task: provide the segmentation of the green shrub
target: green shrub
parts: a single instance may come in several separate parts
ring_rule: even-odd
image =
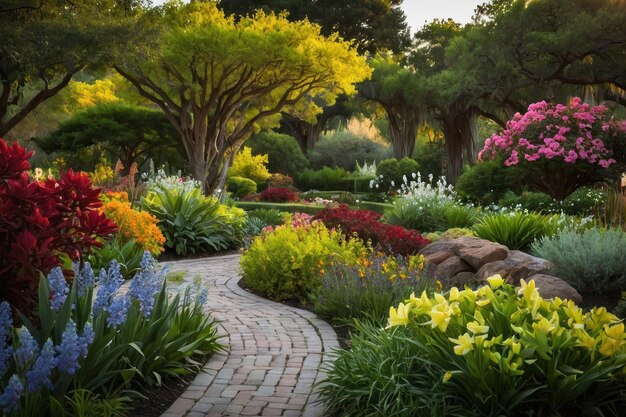
[[[198,188],[190,191],[161,189],[156,192],[149,192],[142,200],[142,206],[159,220],[159,225],[166,239],[165,247],[175,250],[177,254],[182,255],[199,251],[214,250],[216,251],[238,246],[241,242],[245,218],[243,212],[237,212],[220,204],[216,198],[204,196]]]
[[[266,209],[276,209],[284,212],[293,213],[298,213],[315,214],[325,207],[321,205],[305,204],[296,204],[261,202],[236,201],[234,205],[245,210]]]
[[[486,216],[477,224],[473,228],[478,237],[502,244],[512,250],[517,249],[527,249],[535,240],[545,236],[550,236],[557,232],[558,225],[555,217],[546,216],[534,213],[515,212],[515,213],[494,214]]]
[[[332,262],[342,262],[353,266],[358,259],[366,255],[369,249],[358,239],[347,240],[338,230],[329,230],[320,222],[310,223],[310,215],[294,215],[287,224],[276,227],[273,231],[258,236],[244,253],[241,262],[244,283],[255,292],[274,300],[297,300],[305,303],[311,294],[318,290],[321,284],[321,277]]]
[[[356,162],[362,163],[366,162],[369,163],[382,160],[389,157],[391,153],[390,147],[363,137],[358,136],[346,131],[342,131],[327,136],[323,136],[313,149],[309,151],[309,159],[311,163],[311,167],[319,169],[325,166],[344,168],[347,171],[354,171],[356,167]]]
[[[393,158],[381,161],[377,166],[376,170],[377,174],[377,180],[378,190],[385,192],[391,189],[398,190],[403,183],[403,176],[410,180],[413,174],[419,172],[419,164],[414,160],[406,157],[399,161],[397,159]]]
[[[467,167],[463,173],[457,180],[455,187],[458,195],[464,199],[478,203],[482,205],[487,205],[497,203],[504,195],[507,191],[520,192],[525,181],[525,175],[523,170],[518,167],[505,167],[502,161],[494,161],[480,162],[472,166]]]
[[[340,352],[321,383],[322,397],[333,411],[340,409],[350,415],[385,415],[392,411],[397,415],[421,415],[428,412],[426,398],[445,399],[462,416],[619,416],[625,403],[626,377],[622,371],[626,364],[626,336],[623,323],[603,308],[596,308],[586,313],[571,301],[545,300],[540,296],[533,281],[523,282],[519,289],[506,284],[500,276],[489,278],[489,284],[476,290],[452,288],[448,294],[412,296],[396,308],[390,309],[388,330],[376,333],[368,329],[368,343],[355,339],[351,351]],[[398,408],[407,404],[421,405],[402,414]],[[438,415],[449,415],[453,413],[440,409]]]
[[[292,136],[276,133],[272,131],[267,131],[254,135],[244,143],[251,148],[254,155],[259,155],[264,154],[268,155],[268,160],[267,167],[270,172],[277,173],[286,174],[296,179],[303,170],[309,166],[309,162],[297,142]]]
[[[257,193],[257,184],[253,180],[246,178],[234,176],[227,179],[227,190],[231,193],[234,198],[240,198],[252,193]]]
[[[263,221],[267,225],[273,226],[277,226],[283,224],[285,220],[285,212],[275,209],[257,209],[247,212],[248,218],[256,217]]]
[[[617,229],[602,229],[594,227],[581,233],[566,229],[553,236],[544,237],[531,246],[533,253],[540,257],[548,260],[554,264],[555,274],[565,280],[582,293],[600,293],[626,289],[626,233]]]
[[[365,176],[361,177],[358,177],[354,178],[354,192],[357,193],[366,193],[371,191],[371,189],[370,185],[376,178],[377,177],[369,176]]]
[[[479,219],[481,215],[481,211],[478,208],[471,206],[453,203],[449,203],[441,206],[441,216],[448,228],[471,228]]]
[[[322,286],[316,294],[313,310],[322,318],[337,325],[354,325],[354,319],[367,319],[382,326],[386,320],[390,305],[394,305],[406,298],[413,291],[426,289],[427,284],[426,280],[421,281],[419,276],[424,260],[419,254],[407,258],[387,256],[379,253],[369,259],[365,258],[358,261],[356,265],[352,266],[345,265],[340,263],[327,269],[322,279]]]
[[[98,273],[102,268],[106,268],[115,259],[120,266],[121,272],[124,279],[130,279],[140,268],[141,261],[145,250],[139,245],[136,244],[133,238],[124,243],[117,238],[105,242],[100,250],[95,251],[91,254],[87,258],[95,272]]]
[[[351,180],[346,181],[347,173],[343,168],[335,168],[325,167],[319,170],[315,171],[306,168],[299,177],[298,185],[303,190],[309,190],[313,189],[317,190],[338,191],[353,191],[353,181]]]
[[[402,226],[407,229],[414,229],[423,232],[431,232],[445,229],[446,224],[442,216],[441,206],[429,200],[425,200],[422,202],[418,202],[405,198],[399,198],[394,201],[393,206],[384,210],[384,214],[383,221],[390,224]]]
[[[442,233],[438,234],[435,240],[450,240],[462,237],[471,236],[476,236],[473,230],[466,228],[450,228]]]
[[[433,142],[429,142],[417,141],[412,157],[419,165],[421,174],[424,176],[433,175],[435,178],[443,176],[443,172],[444,162],[446,158],[446,154],[443,141]]]

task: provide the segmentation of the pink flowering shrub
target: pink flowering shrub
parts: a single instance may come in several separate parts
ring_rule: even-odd
[[[500,155],[504,156],[506,166],[522,165],[533,171],[532,179],[535,188],[561,200],[582,185],[596,181],[608,175],[607,168],[617,165],[615,148],[621,146],[626,134],[626,121],[617,121],[607,116],[607,108],[603,106],[592,106],[581,102],[581,98],[573,98],[568,105],[547,103],[543,101],[531,104],[525,114],[518,113],[508,122],[504,131],[487,139],[483,148],[478,156],[479,160],[486,159],[494,159]]]

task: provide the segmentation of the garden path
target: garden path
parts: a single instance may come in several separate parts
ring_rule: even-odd
[[[221,340],[226,346],[227,352],[214,354],[204,368],[178,400],[164,413],[161,417],[257,416],[292,416],[315,417],[323,415],[323,408],[313,392],[313,384],[323,377],[320,367],[323,361],[329,360],[328,354],[331,349],[338,346],[337,336],[330,326],[310,312],[266,300],[244,290],[238,286],[240,254],[172,262],[167,262],[171,271],[187,271],[185,281],[191,282],[197,273],[209,289],[207,306],[212,315],[221,322],[219,331],[226,336]]]

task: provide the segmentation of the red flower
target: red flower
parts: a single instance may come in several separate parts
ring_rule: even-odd
[[[261,201],[274,202],[294,202],[298,201],[298,195],[292,191],[286,188],[274,187],[276,188],[269,188],[261,193],[259,197]]]

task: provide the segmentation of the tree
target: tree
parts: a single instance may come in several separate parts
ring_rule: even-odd
[[[322,27],[322,34],[328,36],[336,32],[344,39],[354,41],[360,53],[374,54],[380,51],[387,50],[397,53],[404,51],[410,44],[410,37],[405,15],[400,6],[403,0],[357,0],[347,1],[325,0],[222,0],[219,5],[227,15],[233,14],[239,16],[252,15],[257,9],[276,13],[287,11],[291,20],[296,21],[306,18]]]
[[[132,29],[129,21],[122,16],[134,13],[141,6],[141,2],[124,0],[103,0],[96,3],[86,0],[9,0],[0,7],[0,57],[0,137],[3,136],[46,100],[58,94],[70,81],[74,75],[90,65],[96,65],[111,61],[122,38],[126,43],[131,37]]]
[[[371,80],[360,84],[358,88],[360,95],[366,99],[378,103],[387,113],[394,157],[398,159],[412,156],[419,126],[425,121],[426,109],[422,102],[423,92],[421,80],[410,67],[406,67],[392,58],[378,57],[371,62],[374,71]]]
[[[139,50],[125,55],[128,59],[115,66],[116,70],[133,84],[141,94],[159,106],[180,135],[187,154],[193,175],[203,183],[204,192],[210,193],[223,185],[228,166],[234,155],[247,138],[262,127],[276,125],[282,112],[298,114],[306,107],[307,111],[319,111],[320,107],[310,100],[303,106],[305,98],[318,97],[326,104],[332,104],[339,93],[355,93],[354,83],[364,80],[371,74],[365,62],[348,44],[335,35],[323,37],[318,26],[305,21],[291,23],[285,16],[258,12],[255,16],[242,18],[237,22],[227,17],[211,2],[193,2],[186,5],[168,3],[163,9],[163,22],[168,26],[148,54]]]
[[[131,165],[141,157],[160,148],[176,149],[179,144],[177,133],[161,111],[135,106],[120,104],[105,104],[93,106],[77,113],[69,119],[61,124],[59,129],[46,137],[34,140],[46,153],[57,152],[75,152],[79,149],[92,146],[98,146],[111,154],[122,162],[126,175],[129,172]]]

